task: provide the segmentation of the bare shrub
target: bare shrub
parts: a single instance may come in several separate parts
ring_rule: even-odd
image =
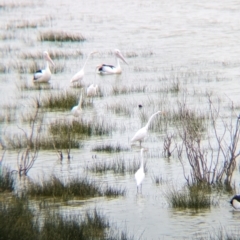
[[[213,104],[211,96],[207,94],[210,116],[210,128],[208,136],[204,137],[204,135],[196,129],[192,127],[188,120],[184,121],[179,129],[179,134],[181,141],[177,146],[178,157],[182,165],[185,179],[186,179],[188,184],[195,183],[202,183],[206,182],[210,185],[220,183],[230,186],[231,184],[233,172],[236,167],[236,159],[240,154],[240,153],[237,149],[240,133],[240,122],[239,124],[240,117],[234,118],[232,114],[230,121],[220,116],[220,110],[219,103],[216,108]],[[183,150],[185,153],[190,166],[190,177],[186,172],[186,167],[183,162]]]

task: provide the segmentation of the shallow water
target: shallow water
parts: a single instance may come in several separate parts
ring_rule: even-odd
[[[70,79],[82,66],[88,53],[94,50],[100,51],[90,59],[86,66],[83,84],[97,83],[104,94],[103,98],[98,97],[94,99],[94,107],[84,109],[83,119],[99,118],[115,127],[111,136],[93,137],[84,142],[84,148],[71,151],[73,157],[69,163],[65,157],[61,163],[54,151],[41,151],[36,162],[29,173],[29,178],[36,179],[49,176],[53,173],[64,178],[86,174],[84,167],[96,161],[112,161],[119,156],[127,162],[139,158],[139,148],[137,144],[131,148],[129,142],[134,133],[147,122],[140,119],[141,113],[145,113],[147,117],[157,110],[167,110],[175,107],[177,100],[183,97],[174,94],[166,96],[161,93],[164,87],[171,86],[174,81],[179,81],[182,92],[185,92],[190,107],[204,109],[208,106],[204,94],[209,91],[216,97],[221,98],[221,104],[224,110],[223,115],[229,116],[230,102],[239,107],[240,45],[240,3],[236,1],[203,1],[196,3],[187,0],[169,1],[98,1],[90,0],[85,2],[79,1],[31,1],[25,0],[18,4],[14,1],[0,1],[0,13],[0,53],[2,64],[10,71],[0,74],[0,102],[2,111],[7,104],[18,108],[16,121],[1,124],[1,137],[19,130],[15,125],[26,126],[18,119],[22,112],[32,112],[32,99],[39,95],[39,91],[21,91],[17,86],[24,82],[32,85],[32,74],[27,71],[20,74],[16,66],[21,64],[27,68],[29,61],[21,57],[25,53],[40,53],[44,51],[81,51],[83,56],[61,59],[53,59],[56,66],[62,66],[64,70],[52,75],[50,86],[58,92],[70,88]],[[138,239],[189,239],[207,236],[212,231],[218,231],[221,227],[232,230],[238,228],[240,215],[229,206],[230,195],[221,196],[219,206],[197,212],[172,209],[164,196],[169,183],[181,188],[185,182],[182,171],[181,165],[175,155],[169,161],[162,156],[164,131],[151,131],[151,134],[143,146],[149,149],[145,155],[148,171],[144,181],[142,194],[136,194],[136,186],[133,174],[119,175],[113,174],[91,175],[91,177],[103,183],[125,188],[127,192],[125,197],[114,199],[99,198],[93,199],[82,206],[62,207],[61,211],[76,213],[91,208],[101,209],[110,219],[111,223],[121,229],[125,230]],[[119,76],[101,76],[95,74],[95,67],[101,63],[115,64],[112,52],[116,48],[120,49],[130,65],[122,63],[123,73]],[[84,42],[39,42],[39,33],[48,30],[60,30],[73,33],[80,33],[88,39]],[[93,146],[103,143],[119,144],[129,150],[116,154],[97,153],[92,151]],[[112,95],[112,86],[145,86],[147,91],[128,94]],[[108,107],[118,103],[127,105],[131,111],[130,115],[113,113]],[[4,163],[13,169],[17,168],[16,151],[8,151],[4,158]],[[51,112],[45,116],[46,124],[56,118],[63,119],[71,119],[69,112]],[[156,186],[152,179],[155,175],[163,177],[168,182]],[[25,21],[38,24],[38,28],[18,28]],[[239,173],[237,168],[234,178],[237,189],[239,188]],[[40,58],[35,60],[42,67],[45,62]],[[143,109],[138,109],[138,104],[143,104]],[[44,90],[42,96],[48,92]]]

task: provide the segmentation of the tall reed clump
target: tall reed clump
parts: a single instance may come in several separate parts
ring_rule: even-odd
[[[169,202],[173,208],[182,208],[186,209],[186,208],[198,210],[199,209],[206,208],[210,208],[212,204],[218,204],[212,202],[210,194],[210,190],[208,186],[204,185],[195,184],[193,185],[184,187],[182,190],[176,190],[173,186],[173,189],[169,188],[167,194],[166,192],[166,196],[169,201]]]
[[[32,208],[27,200],[19,199],[13,199],[12,201],[0,201],[0,239],[18,239],[31,240],[29,239],[44,240],[55,239],[62,240],[69,239],[73,240],[82,239],[87,240],[92,239],[128,239],[126,233],[122,232],[120,236],[111,227],[108,218],[95,209],[86,211],[85,213],[76,215],[67,215],[63,216],[52,211],[44,212],[40,219],[41,212],[36,213],[36,211]],[[124,238],[120,237],[125,236]]]
[[[42,196],[43,197],[49,197],[60,198],[64,200],[67,200],[75,197],[83,199],[95,197],[100,196],[117,196],[124,195],[126,191],[119,189],[121,190],[115,189],[110,187],[104,188],[96,182],[85,178],[82,179],[78,178],[72,178],[69,182],[65,183],[55,176],[52,176],[50,180],[41,182],[43,184],[37,183],[32,183],[27,191],[27,195],[34,197]]]
[[[19,199],[14,199],[7,202],[1,201],[0,204],[0,239],[38,239],[39,229],[37,222],[36,222],[33,210],[31,210],[27,202]]]
[[[53,92],[49,94],[41,100],[41,106],[45,108],[54,109],[67,109],[70,111],[72,107],[78,104],[79,98],[79,92],[75,91],[58,91],[53,93]]]
[[[51,30],[49,31],[43,32],[39,34],[39,37],[40,41],[52,41],[57,42],[55,41],[64,42],[71,42],[75,41],[79,42],[86,41],[86,39],[83,35],[79,34],[77,34],[61,31],[55,31]]]
[[[0,162],[0,193],[6,191],[13,191],[14,189],[14,180],[11,172],[9,168],[5,167],[2,166],[1,161]]]
[[[96,135],[100,136],[105,135],[109,135],[111,132],[111,127],[100,121],[101,122],[93,121],[95,120],[85,122],[85,121],[81,119],[79,120],[74,120],[70,121],[66,120],[56,120],[52,123],[49,126],[49,132],[54,136],[59,135],[59,133],[66,135],[70,133],[82,138],[91,136]]]

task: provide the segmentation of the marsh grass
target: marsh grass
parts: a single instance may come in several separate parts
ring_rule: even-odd
[[[16,121],[17,117],[16,110],[17,110],[16,108],[18,107],[14,106],[10,106],[9,104],[9,106],[5,105],[7,106],[3,106],[1,107],[0,116],[0,123],[11,123],[15,121]]]
[[[130,149],[123,147],[121,147],[121,146],[118,142],[115,146],[110,144],[104,144],[97,146],[93,147],[92,150],[92,151],[101,152],[106,152],[111,153],[116,152],[127,151]]]
[[[55,60],[58,59],[66,59],[82,57],[83,55],[83,53],[79,50],[74,50],[74,51],[67,49],[69,50],[62,50],[56,49],[52,50],[48,50],[48,52],[51,58]],[[42,59],[42,57],[43,53],[40,51],[36,52],[27,52],[21,53],[20,57],[23,59],[34,59],[32,60],[38,59]]]
[[[19,83],[20,82],[16,83],[16,85],[17,89],[21,91],[34,91],[38,90],[36,91],[47,90],[53,90],[53,86],[47,83],[41,84],[36,83],[32,83],[32,84],[25,81],[22,81]],[[55,86],[54,89],[56,89]]]
[[[146,87],[146,85],[142,86],[141,85],[137,86],[133,85],[135,86],[119,86],[117,85],[112,87],[112,94],[115,95],[126,94],[130,94],[136,92],[136,93],[141,92],[146,92],[147,85]]]
[[[39,231],[36,221],[34,218],[34,214],[33,210],[30,210],[30,208],[29,204],[25,201],[18,199],[14,199],[12,200],[7,202],[1,201],[0,204],[0,225],[1,239],[38,239],[38,235]]]
[[[121,157],[117,157],[117,158],[107,162],[105,161],[92,163],[90,166],[86,166],[85,169],[85,170],[90,171],[96,173],[106,173],[111,171],[115,174],[121,174],[123,175],[128,173],[132,174],[136,172],[139,168],[140,167],[140,163],[139,160],[129,160],[128,163]],[[147,172],[147,164],[148,163],[144,162],[144,171]]]
[[[84,36],[80,34],[76,34],[62,31],[54,31],[50,30],[52,31],[41,32],[39,35],[39,40],[42,41],[50,41],[57,42],[55,41],[64,42],[72,42],[76,41],[78,42],[82,42],[87,40]]]
[[[51,150],[56,149],[54,150],[69,149],[75,149],[82,148],[83,146],[83,144],[77,139],[75,135],[70,133],[66,135],[64,134],[59,133],[57,136],[48,136],[42,137],[39,141],[39,145],[40,149],[45,150]]]
[[[104,195],[107,197],[114,197],[125,196],[126,194],[126,189],[124,189],[118,188],[118,189],[114,187],[108,186],[107,187],[105,190]]]
[[[125,190],[114,188],[108,186],[104,188],[103,186],[92,180],[85,178],[81,178],[77,177],[70,179],[66,184],[56,176],[52,176],[50,180],[45,180],[41,183],[32,183],[29,187],[27,191],[27,195],[34,197],[47,197],[60,198],[65,201],[71,198],[76,198],[85,199],[100,196],[114,197],[122,195],[125,195]]]
[[[61,134],[62,135],[67,135],[70,133],[73,135],[78,136],[78,138],[82,136],[82,138],[89,137],[95,135],[99,136],[106,135],[110,135],[112,130],[111,127],[104,122],[100,120],[98,121],[100,122],[94,121],[95,120],[85,122],[85,121],[81,119],[79,120],[74,120],[70,121],[66,120],[56,120],[52,123],[49,126],[49,132],[54,136]]]
[[[155,183],[157,185],[161,185],[166,183],[170,181],[168,179],[164,179],[162,175],[153,175],[152,178],[153,183]]]
[[[14,190],[14,179],[12,174],[9,168],[2,166],[1,160],[0,162],[0,193],[2,192],[9,191],[10,191],[10,192]]]
[[[5,63],[0,63],[0,73],[5,73],[3,74],[8,73],[10,72],[10,67]]]
[[[117,103],[113,104],[107,104],[106,107],[107,111],[111,111],[115,113],[116,114],[121,115],[132,116],[132,114],[133,114],[128,105],[129,104],[124,103],[126,104],[122,103]]]
[[[1,239],[33,239],[40,240],[56,239],[61,240],[70,239],[74,240],[81,239],[107,239],[116,239],[128,239],[126,233],[122,232],[121,236],[112,229],[107,218],[101,212],[96,209],[92,210],[87,210],[85,213],[76,215],[66,214],[64,216],[60,214],[50,210],[43,215],[45,216],[40,218],[41,212],[35,212],[27,199],[14,199],[8,202],[4,201],[0,201],[0,225]],[[120,237],[122,236],[126,236],[124,238]]]
[[[213,205],[217,205],[218,203],[217,201],[213,202],[211,198],[211,188],[205,184],[195,184],[190,186],[184,187],[181,191],[177,190],[173,187],[172,189],[169,188],[167,194],[166,192],[166,196],[170,203],[173,208],[195,209],[196,210],[204,208],[210,208],[212,204]]]
[[[77,105],[79,100],[79,97],[80,95],[78,91],[71,91],[67,90],[69,91],[62,91],[52,92],[42,99],[41,104],[42,107],[52,109],[66,109],[70,111],[72,108],[72,107]]]

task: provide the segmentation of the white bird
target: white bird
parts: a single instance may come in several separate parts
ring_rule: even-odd
[[[82,112],[82,101],[83,89],[81,89],[80,97],[78,105],[74,106],[71,110],[71,113],[74,115],[72,116],[79,117]]]
[[[33,77],[33,81],[36,82],[48,82],[51,78],[51,72],[49,68],[49,62],[54,66],[55,66],[47,51],[45,51],[43,52],[44,58],[46,61],[46,65],[45,69],[41,69],[35,72]]]
[[[141,148],[141,162],[140,167],[135,174],[135,178],[137,186],[137,192],[139,192],[139,188],[141,187],[141,193],[142,191],[142,183],[145,177],[144,166],[143,160],[143,156],[144,148]]]
[[[97,67],[97,73],[104,74],[121,74],[122,70],[121,68],[119,59],[120,59],[126,63],[128,65],[127,61],[125,59],[121,53],[120,50],[116,49],[115,48],[114,52],[116,60],[116,66],[106,64],[102,64],[98,66]]]
[[[134,142],[139,141],[140,143],[140,148],[141,146],[142,141],[144,141],[144,139],[147,135],[148,131],[148,129],[153,118],[155,116],[160,113],[161,113],[161,111],[157,111],[159,112],[154,113],[149,119],[146,125],[137,131],[131,140],[131,142]]]
[[[240,210],[240,195],[236,195],[231,199],[230,203],[234,208]]]
[[[84,75],[84,70],[85,66],[91,55],[95,54],[96,53],[98,52],[96,51],[94,51],[90,53],[87,58],[81,70],[75,74],[72,78],[70,82],[72,83],[79,82],[83,79]]]
[[[98,85],[96,84],[91,84],[87,89],[87,97],[92,97],[93,100],[93,97],[97,95],[98,87]]]

